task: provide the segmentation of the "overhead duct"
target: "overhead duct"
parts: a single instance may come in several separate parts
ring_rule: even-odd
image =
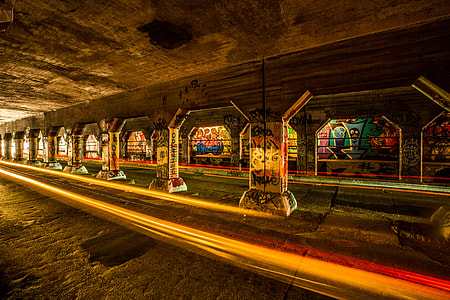
[[[12,24],[13,20],[13,12],[15,0],[0,0],[0,34],[1,34],[5,33],[9,26]]]

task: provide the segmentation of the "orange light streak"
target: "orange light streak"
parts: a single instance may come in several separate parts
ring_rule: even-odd
[[[77,202],[103,211],[123,219],[141,228],[165,238],[173,238],[215,255],[282,281],[326,295],[343,299],[372,298],[433,299],[450,299],[450,289],[440,289],[430,286],[374,273],[297,254],[245,242],[178,224],[150,216],[96,200],[79,194],[59,189],[50,185],[0,169],[0,173],[23,181]],[[450,282],[446,282],[446,286],[450,286]]]
[[[273,215],[266,213],[247,209],[243,209],[238,207],[209,202],[187,197],[185,196],[172,194],[151,190],[145,188],[128,185],[82,176],[64,172],[30,166],[29,165],[17,164],[4,161],[0,161],[1,164],[24,168],[49,174],[72,179],[101,186],[135,193],[143,196],[154,197],[164,200],[180,203],[181,204],[194,206],[213,210],[246,215],[253,216],[276,218],[283,218],[280,216]]]
[[[316,185],[322,186],[339,187],[355,188],[362,189],[384,190],[389,191],[393,191],[407,193],[411,193],[426,194],[444,196],[449,196],[450,194],[448,193],[444,193],[429,191],[425,191],[409,189],[400,189],[384,187],[372,187],[368,186],[350,185],[336,184],[318,183],[291,181],[289,183],[299,184]]]

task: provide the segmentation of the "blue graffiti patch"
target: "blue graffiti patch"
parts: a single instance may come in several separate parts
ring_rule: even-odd
[[[224,146],[222,142],[221,141],[217,141],[217,145],[209,146],[204,145],[201,141],[200,143],[196,144],[196,154],[199,155],[205,155],[210,153],[214,155],[219,155],[223,152]]]

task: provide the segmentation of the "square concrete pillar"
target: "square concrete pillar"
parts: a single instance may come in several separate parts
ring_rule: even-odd
[[[240,203],[240,207],[244,208],[258,210],[288,216],[296,209],[297,205],[294,195],[287,188],[288,157],[287,128],[287,121],[281,121],[279,122],[252,123],[250,137],[250,164],[249,183],[250,189],[245,192],[241,198]]]
[[[161,129],[157,130],[157,177],[152,182],[149,187],[150,189],[159,190],[171,193],[175,192],[186,191],[187,187],[183,179],[179,175],[179,171],[178,167],[179,161],[178,153],[179,145],[179,128],[170,128],[166,129]]]

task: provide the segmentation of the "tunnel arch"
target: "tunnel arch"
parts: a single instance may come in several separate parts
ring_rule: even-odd
[[[421,180],[427,182],[449,182],[450,176],[450,112],[444,111],[423,127],[421,138]]]
[[[401,179],[401,129],[395,124],[384,116],[376,116],[372,117],[347,119],[330,119],[322,125],[316,133],[315,152],[315,175],[331,175],[374,178],[395,179]]]

